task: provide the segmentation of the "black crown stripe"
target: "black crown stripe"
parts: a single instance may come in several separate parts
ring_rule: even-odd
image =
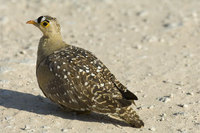
[[[40,23],[43,17],[44,16],[40,16],[37,20],[37,23]]]

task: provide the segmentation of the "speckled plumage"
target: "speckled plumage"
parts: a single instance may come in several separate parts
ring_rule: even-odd
[[[36,70],[37,79],[40,87],[43,92],[49,99],[65,108],[68,108],[75,111],[93,111],[99,113],[107,113],[112,114],[124,120],[130,124],[135,127],[140,127],[144,125],[144,124],[136,113],[130,106],[134,101],[132,100],[137,100],[137,97],[132,93],[123,85],[119,82],[103,63],[99,60],[90,52],[81,48],[69,45],[62,41],[59,24],[57,24],[56,19],[49,16],[44,16],[46,17],[38,19],[45,21],[46,18],[51,22],[49,28],[42,29],[39,24],[34,24],[41,29],[44,35],[40,40],[38,51],[38,56]]]

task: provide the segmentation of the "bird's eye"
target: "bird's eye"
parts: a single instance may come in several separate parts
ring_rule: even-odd
[[[44,21],[42,21],[41,24],[43,27],[48,27],[50,25],[48,21],[46,20]]]

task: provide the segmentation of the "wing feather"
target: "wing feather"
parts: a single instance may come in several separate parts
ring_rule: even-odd
[[[69,107],[76,110],[80,110],[80,108],[88,109],[89,108],[97,111],[98,112],[114,112],[115,108],[128,106],[132,103],[128,100],[137,100],[137,98],[134,94],[129,91],[118,81],[116,79],[110,72],[106,66],[91,53],[83,49],[72,46],[70,46],[56,52],[51,55],[45,60],[45,64],[47,65],[50,72],[55,75],[53,79],[48,83],[48,87],[50,88],[48,93],[52,94],[51,98],[54,101],[58,100],[61,105]],[[55,93],[59,93],[58,97]]]

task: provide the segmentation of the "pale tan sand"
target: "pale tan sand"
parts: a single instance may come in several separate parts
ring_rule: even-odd
[[[0,0],[0,133],[21,133],[25,132],[48,133],[64,132],[71,133],[145,133],[153,132],[162,133],[200,133],[200,0],[92,0],[60,0],[56,1],[52,0],[33,1],[19,0]],[[79,115],[64,112],[55,105],[45,98],[37,84],[35,73],[35,68],[36,54],[38,42],[42,34],[39,30],[32,26],[24,24],[26,21],[46,14],[56,17],[61,24],[63,37],[66,42],[89,50],[91,51],[106,64],[116,77],[138,96],[137,107],[132,106],[139,114],[145,123],[145,127],[140,129],[135,129],[124,123],[110,118],[106,116],[93,114],[89,115]]]

